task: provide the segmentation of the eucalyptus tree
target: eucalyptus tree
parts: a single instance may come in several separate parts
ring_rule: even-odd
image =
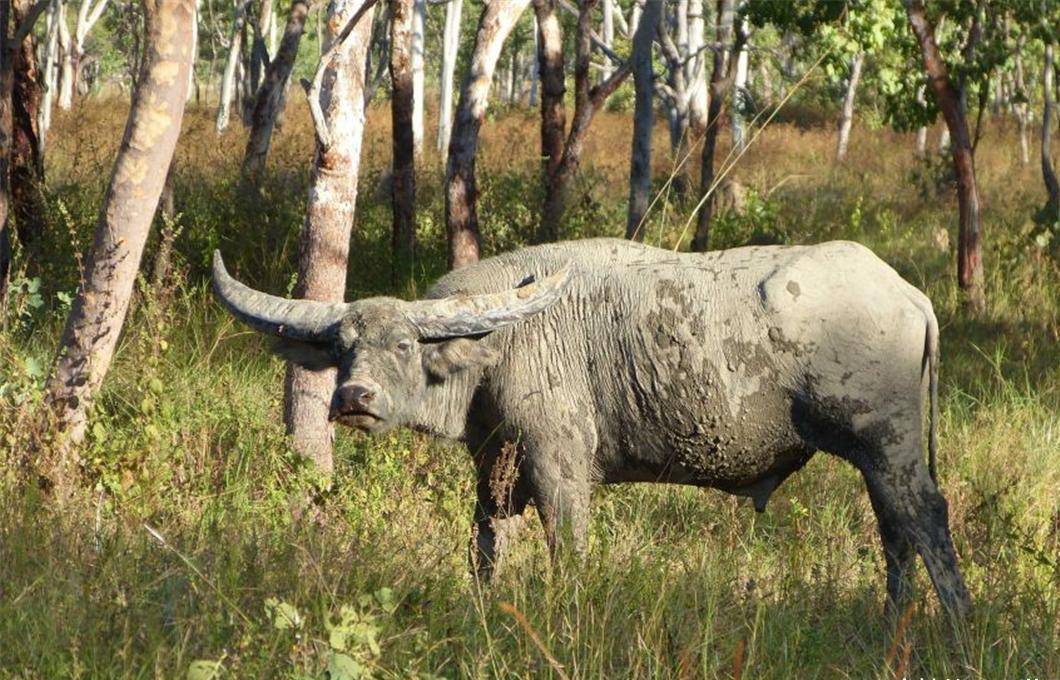
[[[639,22],[633,38],[632,54],[630,59],[635,91],[634,124],[630,162],[630,185],[626,232],[627,239],[644,240],[643,225],[649,205],[651,186],[651,165],[655,75],[652,66],[652,49],[654,28],[661,13],[661,0],[647,0],[642,11],[643,22]]]
[[[81,0],[74,26],[74,32],[71,38],[69,50],[63,50],[62,67],[63,76],[61,80],[58,101],[59,108],[66,110],[70,109],[80,81],[84,58],[86,41],[91,31],[101,18],[108,5],[108,0]]]
[[[505,40],[531,0],[492,0],[485,4],[479,21],[468,72],[462,87],[448,151],[445,206],[449,268],[454,269],[479,260],[480,242],[477,208],[478,191],[475,170],[479,134],[486,112],[495,69]]]
[[[245,30],[246,16],[251,0],[234,0],[234,12],[228,47],[228,52],[225,63],[220,86],[218,109],[215,121],[215,128],[219,133],[227,129],[230,119],[231,106],[235,95],[235,91],[237,71],[242,60],[242,41]]]
[[[389,69],[391,86],[392,140],[393,144],[391,181],[393,222],[392,227],[392,280],[394,284],[406,283],[412,279],[416,241],[415,216],[415,163],[416,153],[415,70],[414,63],[417,46],[415,38],[416,10],[415,5],[422,0],[390,0],[390,48]]]
[[[327,9],[327,45],[307,92],[316,138],[305,218],[300,237],[298,276],[294,294],[298,298],[322,301],[340,301],[344,299],[350,238],[354,222],[365,115],[365,85],[374,0],[332,0]],[[333,470],[332,451],[333,430],[328,418],[330,400],[335,384],[335,368],[326,368],[316,371],[289,361],[285,381],[285,424],[293,448],[325,474]]]
[[[93,245],[88,250],[82,281],[61,336],[54,365],[46,386],[46,417],[58,435],[49,457],[35,463],[42,478],[55,487],[59,496],[65,496],[75,481],[79,446],[82,442],[92,405],[109,368],[121,332],[145,244],[180,131],[192,63],[191,24],[194,19],[194,0],[144,0],[145,34],[141,71],[108,189],[101,208]]]
[[[445,16],[440,64],[440,76],[439,83],[440,97],[437,142],[437,150],[443,154],[448,150],[452,124],[454,79],[459,48],[461,20],[463,0],[447,0],[445,7]]]

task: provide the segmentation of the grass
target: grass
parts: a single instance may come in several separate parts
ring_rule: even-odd
[[[480,589],[467,575],[466,554],[473,489],[471,464],[463,450],[404,431],[372,439],[345,430],[338,434],[336,484],[326,492],[285,446],[282,431],[282,364],[264,354],[264,343],[221,312],[208,296],[204,276],[209,251],[219,245],[242,277],[273,292],[289,291],[307,179],[310,129],[305,110],[294,106],[275,146],[263,201],[240,199],[235,180],[244,137],[237,129],[217,139],[207,110],[190,110],[177,158],[178,249],[174,279],[157,288],[143,284],[97,409],[85,451],[86,490],[61,514],[17,482],[18,418],[34,407],[77,274],[75,254],[87,245],[125,113],[120,104],[102,102],[57,120],[48,159],[49,232],[24,252],[32,262],[10,303],[18,319],[0,339],[0,677],[332,677],[765,677],[921,677],[1056,678],[1060,669],[1060,269],[1031,239],[1031,216],[1043,197],[1036,164],[1019,166],[1012,129],[993,122],[978,152],[985,221],[988,315],[972,320],[961,311],[952,254],[934,245],[943,231],[953,243],[955,206],[948,192],[936,193],[937,171],[913,158],[910,136],[856,128],[848,163],[834,166],[830,129],[773,125],[734,171],[751,192],[746,212],[721,216],[715,233],[721,246],[762,239],[798,243],[850,237],[871,247],[933,298],[943,331],[941,473],[959,556],[977,605],[969,623],[956,632],[949,627],[920,568],[917,601],[900,623],[883,619],[883,561],[867,493],[852,468],[822,454],[778,491],[765,514],[718,492],[653,484],[602,488],[594,498],[589,554],[549,563],[540,527],[531,520],[492,588]],[[496,253],[528,239],[537,216],[536,116],[512,110],[485,125],[480,175],[485,249]],[[624,228],[629,116],[604,111],[594,125],[563,233],[568,237],[621,233]],[[389,161],[387,110],[371,110],[349,285],[351,296],[387,291],[388,197],[378,187]],[[420,175],[421,289],[445,267],[439,161],[429,153]],[[646,226],[647,241],[672,247],[692,202],[669,193]],[[661,127],[656,138],[658,186],[671,168]],[[298,500],[317,493],[321,502],[306,511]]]

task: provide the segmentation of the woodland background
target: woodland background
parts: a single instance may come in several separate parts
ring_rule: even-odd
[[[1051,149],[1057,5],[1050,2],[766,2],[546,2],[331,4],[162,0],[139,3],[3,0],[0,4],[0,270],[4,284],[0,349],[0,677],[527,677],[1056,677],[1060,672],[1060,206]],[[491,588],[479,589],[466,572],[474,475],[465,450],[403,431],[376,438],[322,428],[312,415],[284,426],[286,366],[215,304],[208,288],[209,257],[219,247],[232,271],[252,286],[279,294],[305,294],[316,278],[330,297],[416,296],[451,266],[536,241],[626,235],[678,250],[849,239],[866,244],[931,297],[943,328],[941,474],[959,556],[977,606],[970,621],[954,633],[919,574],[921,598],[896,622],[882,617],[883,564],[867,496],[854,470],[820,455],[780,490],[763,516],[742,500],[701,490],[645,484],[603,488],[594,500],[589,556],[551,563],[533,520]],[[122,193],[122,156],[143,152],[151,191]],[[137,146],[135,129],[150,129],[152,92],[173,111],[156,144]],[[929,24],[946,78],[927,79],[932,54],[912,29],[918,10]],[[315,241],[349,248],[345,264],[320,279]],[[184,58],[184,79],[159,78],[156,66]],[[338,176],[343,198],[320,201],[321,183]],[[452,189],[472,175],[478,191],[468,206]],[[89,314],[93,296],[110,302],[106,314]],[[493,60],[484,89],[471,77]],[[558,46],[565,63],[548,62],[546,45]]]

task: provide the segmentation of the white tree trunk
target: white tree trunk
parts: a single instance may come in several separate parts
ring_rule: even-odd
[[[413,88],[413,115],[412,124],[415,153],[417,157],[422,156],[424,143],[424,111],[425,89],[424,67],[425,61],[425,36],[426,0],[414,0],[413,7],[412,32],[412,57],[411,61]]]
[[[950,132],[948,126],[944,126],[940,132],[938,142],[937,149],[939,153],[944,153],[950,148]]]
[[[851,58],[851,68],[843,104],[838,122],[838,133],[836,157],[837,161],[843,161],[847,153],[850,132],[852,125],[856,93],[862,70],[864,56],[864,52],[859,52]]]
[[[57,85],[58,72],[59,24],[60,7],[63,0],[50,0],[46,13],[45,35],[43,43],[43,48],[39,66],[42,80],[42,93],[38,115],[38,136],[39,144],[38,148],[42,163],[46,147],[47,134],[50,128],[52,111]]]
[[[463,0],[450,0],[446,5],[445,24],[443,38],[442,58],[440,80],[440,99],[437,147],[443,160],[448,149],[452,125],[453,96],[455,68],[458,54],[461,16]]]
[[[748,21],[744,19],[741,23],[738,30],[742,32],[745,37],[742,48],[736,57],[735,74],[733,85],[731,120],[733,146],[738,152],[743,150],[746,142],[746,128],[743,116],[743,109],[745,102],[745,93],[747,85],[749,65],[749,54],[746,37],[749,31]]]
[[[614,0],[602,0],[602,15],[601,38],[606,47],[612,48],[614,41]],[[611,60],[605,57],[600,73],[600,82],[606,81],[611,75],[613,71]]]
[[[69,108],[76,93],[77,82],[80,78],[81,66],[81,61],[84,55],[84,45],[89,33],[101,17],[107,5],[107,0],[97,0],[94,5],[91,0],[82,0],[78,12],[70,55],[70,63],[69,68],[71,73],[70,84],[69,100],[65,101],[65,108]],[[59,106],[64,106],[62,99]]]
[[[250,0],[236,0],[229,50],[226,60],[220,88],[220,98],[215,126],[218,133],[223,132],[229,125],[231,107],[234,95],[237,72],[242,60],[242,46],[243,26],[245,22],[245,13]]]
[[[193,13],[191,29],[191,50],[192,60],[188,75],[189,83],[187,93],[187,100],[189,103],[195,94],[196,89],[195,85],[196,77],[195,66],[198,58],[199,44],[199,23],[201,0],[195,0],[193,7]]]
[[[644,222],[650,202],[651,184],[651,137],[653,122],[654,73],[652,67],[652,46],[654,31],[650,28],[657,23],[662,0],[649,0],[642,14],[645,19],[643,27],[638,20],[638,30],[634,33],[631,59],[635,90],[634,127],[630,163],[630,186],[627,219],[626,238],[644,241]]]
[[[707,100],[706,69],[708,51],[701,51],[705,43],[705,31],[704,0],[689,0],[688,13],[688,41],[689,59],[686,66],[686,81],[688,90],[690,123],[691,129],[700,133],[705,129],[707,121]]]
[[[66,2],[61,2],[59,9],[59,21],[60,71],[57,103],[62,110],[69,110],[72,104],[73,83],[72,52],[73,48],[72,39],[66,19]]]
[[[926,125],[922,125],[917,129],[916,138],[916,152],[919,157],[924,157],[926,153],[927,143],[927,138],[928,130]],[[925,94],[925,87],[921,86],[917,91],[916,100],[922,105],[926,103]]]

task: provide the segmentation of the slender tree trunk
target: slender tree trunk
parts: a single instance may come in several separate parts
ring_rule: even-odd
[[[448,154],[446,185],[446,220],[448,240],[448,262],[451,270],[479,260],[480,241],[477,211],[477,186],[475,176],[475,164],[479,133],[486,111],[495,69],[504,41],[531,0],[491,0],[484,8],[478,27],[469,71],[462,88]]]
[[[242,58],[242,37],[244,32],[245,14],[251,0],[236,0],[229,49],[226,59],[220,89],[220,97],[215,126],[218,133],[223,132],[229,126],[231,106],[235,87],[237,68]]]
[[[83,281],[75,299],[59,345],[56,362],[47,384],[47,398],[60,438],[56,459],[45,462],[40,473],[56,487],[60,497],[65,496],[76,478],[76,448],[82,441],[92,404],[109,367],[122,328],[145,243],[178,137],[185,104],[191,58],[191,24],[194,13],[193,0],[144,0],[146,42],[138,84],[106,197],[103,203],[93,245],[88,254]]]
[[[921,0],[905,0],[905,5],[912,30],[920,45],[929,85],[944,116],[951,138],[952,158],[957,181],[957,193],[959,209],[958,282],[967,297],[967,301],[973,311],[982,312],[986,306],[981,248],[981,219],[973,150],[965,115],[960,103],[959,93],[954,87],[935,40],[934,31]]]
[[[32,32],[15,48],[13,92],[13,142],[10,170],[10,180],[12,204],[19,239],[23,246],[35,251],[42,245],[40,241],[43,230],[43,208],[40,191],[44,176],[38,125],[42,91]],[[15,26],[21,25],[30,18],[33,11],[34,0],[12,0],[12,13]]]
[[[644,221],[650,201],[653,113],[654,73],[652,67],[652,48],[654,33],[653,27],[658,23],[661,10],[661,0],[648,0],[642,12],[641,20],[634,35],[631,59],[635,88],[634,125],[631,154],[629,203],[626,233],[626,238],[643,241],[644,237]]]
[[[161,217],[160,232],[158,247],[152,267],[150,280],[152,287],[158,290],[164,285],[170,273],[173,248],[179,230],[175,222],[177,213],[174,187],[176,163],[171,161],[168,169],[160,198],[159,212]]]
[[[269,64],[263,83],[256,93],[251,121],[251,131],[247,142],[242,171],[244,180],[255,186],[259,183],[266,164],[272,133],[285,100],[284,93],[292,72],[309,9],[309,0],[292,0],[290,12],[284,33],[279,48]]]
[[[392,280],[395,285],[411,282],[414,272],[414,255],[416,242],[415,219],[415,125],[413,54],[415,47],[413,26],[416,0],[390,0],[391,21],[389,70],[392,87],[391,109],[393,134],[392,199],[393,216],[392,239]]]
[[[528,104],[530,108],[536,108],[539,104],[539,89],[540,71],[538,63],[538,55],[540,52],[540,45],[539,26],[535,9],[535,13],[532,19],[532,30],[534,41],[533,48],[533,59],[531,60],[529,94],[529,99]]]
[[[38,162],[43,168],[43,163],[47,140],[47,134],[50,128],[52,109],[57,87],[59,47],[59,16],[62,0],[49,0],[46,16],[46,26],[41,57],[42,64],[40,69],[42,92],[37,124],[39,137],[38,150],[39,155]]]
[[[725,96],[732,62],[725,47],[733,38],[734,4],[733,0],[718,0],[716,16],[716,38],[720,48],[714,52],[709,101],[707,125],[701,159],[700,195],[705,196],[712,191],[715,178],[714,167],[714,159],[721,116],[723,112]],[[705,252],[710,246],[710,224],[712,219],[714,198],[710,196],[700,208],[697,217],[697,227],[691,248],[698,252]]]
[[[1029,126],[1029,109],[1026,96],[1027,92],[1023,64],[1023,52],[1024,42],[1022,36],[1017,42],[1015,57],[1015,76],[1014,81],[1015,97],[1009,96],[1005,97],[1007,101],[1018,100],[1013,106],[1013,110],[1017,119],[1019,130],[1021,164],[1027,165],[1030,161],[1028,130]]]
[[[268,65],[270,52],[266,42],[270,32],[275,26],[275,15],[273,11],[273,0],[261,0],[258,17],[258,21],[254,24],[254,38],[251,51],[250,72],[252,90],[256,92],[260,87],[261,78]],[[245,7],[249,8],[250,0],[245,0]]]
[[[11,231],[9,218],[11,210],[10,163],[12,153],[13,133],[13,105],[12,96],[14,76],[14,51],[16,46],[10,44],[17,25],[12,27],[11,0],[0,0],[0,329],[6,329],[6,305],[11,263]]]
[[[601,39],[607,48],[612,48],[614,43],[614,0],[602,0],[602,10]],[[600,82],[606,81],[610,76],[613,70],[609,59],[605,59],[602,67],[600,71]]]
[[[554,175],[562,157],[566,127],[566,114],[564,98],[566,94],[562,28],[556,12],[556,0],[534,0],[534,11],[538,27],[537,46],[537,61],[541,87],[540,91],[541,131],[541,155],[543,163],[543,184],[547,184],[549,178]]]
[[[1060,183],[1053,167],[1051,156],[1051,140],[1053,123],[1054,95],[1055,88],[1054,61],[1055,43],[1048,43],[1045,47],[1043,74],[1043,108],[1041,142],[1041,161],[1043,177],[1049,199],[1049,205],[1054,213],[1060,218]]]
[[[413,99],[412,104],[412,132],[416,158],[422,156],[424,147],[424,113],[425,91],[425,75],[424,71],[426,42],[425,41],[426,0],[413,0],[413,12],[411,30],[411,70]]]
[[[440,79],[440,99],[437,147],[440,154],[446,154],[448,150],[452,124],[452,116],[454,81],[455,68],[458,55],[460,26],[463,0],[450,0],[446,4]]]
[[[564,143],[562,156],[553,173],[547,178],[541,219],[537,235],[538,242],[553,241],[557,239],[562,216],[566,206],[570,184],[578,169],[583,150],[585,137],[593,118],[613,91],[629,76],[630,64],[624,64],[605,81],[593,88],[590,83],[590,71],[592,44],[592,12],[598,0],[582,0],[579,13],[574,74],[575,86],[575,109],[570,130]]]
[[[324,119],[330,134],[330,144],[325,148],[318,137],[300,249],[298,281],[294,297],[315,300],[340,301],[344,298],[350,237],[356,205],[361,148],[365,117],[364,96],[367,57],[372,26],[372,9],[365,13],[328,67],[319,96]],[[328,419],[330,400],[335,388],[336,372],[334,368],[314,371],[288,363],[285,385],[285,421],[294,449],[315,463],[320,470],[330,474],[333,469],[332,454],[333,429]],[[329,40],[334,40],[362,5],[364,0],[333,0],[328,9],[327,29]]]
[[[916,153],[919,158],[924,158],[926,155],[928,129],[926,125],[922,125],[917,129],[916,136]],[[919,104],[926,105],[925,86],[920,86],[917,91],[916,99]]]
[[[191,48],[192,60],[188,75],[189,84],[187,96],[189,102],[197,89],[196,84],[196,79],[195,66],[198,60],[199,48],[199,12],[201,0],[195,0],[193,7],[193,17],[191,29]]]
[[[746,132],[743,114],[746,103],[746,97],[749,69],[749,53],[746,47],[746,42],[749,32],[749,24],[745,18],[738,27],[739,35],[738,42],[742,45],[735,56],[735,75],[733,81],[731,127],[733,146],[738,151],[743,151],[746,141]]]
[[[852,124],[857,89],[861,75],[864,58],[864,52],[859,52],[851,58],[851,68],[841,112],[838,121],[838,132],[836,156],[836,160],[841,162],[845,159],[848,149],[849,137]]]
[[[696,55],[688,61],[686,69],[686,86],[689,92],[689,125],[691,132],[698,136],[704,132],[707,122],[707,107],[706,54],[701,51],[705,41],[704,0],[690,0],[688,11],[689,39],[688,46],[690,56]]]

